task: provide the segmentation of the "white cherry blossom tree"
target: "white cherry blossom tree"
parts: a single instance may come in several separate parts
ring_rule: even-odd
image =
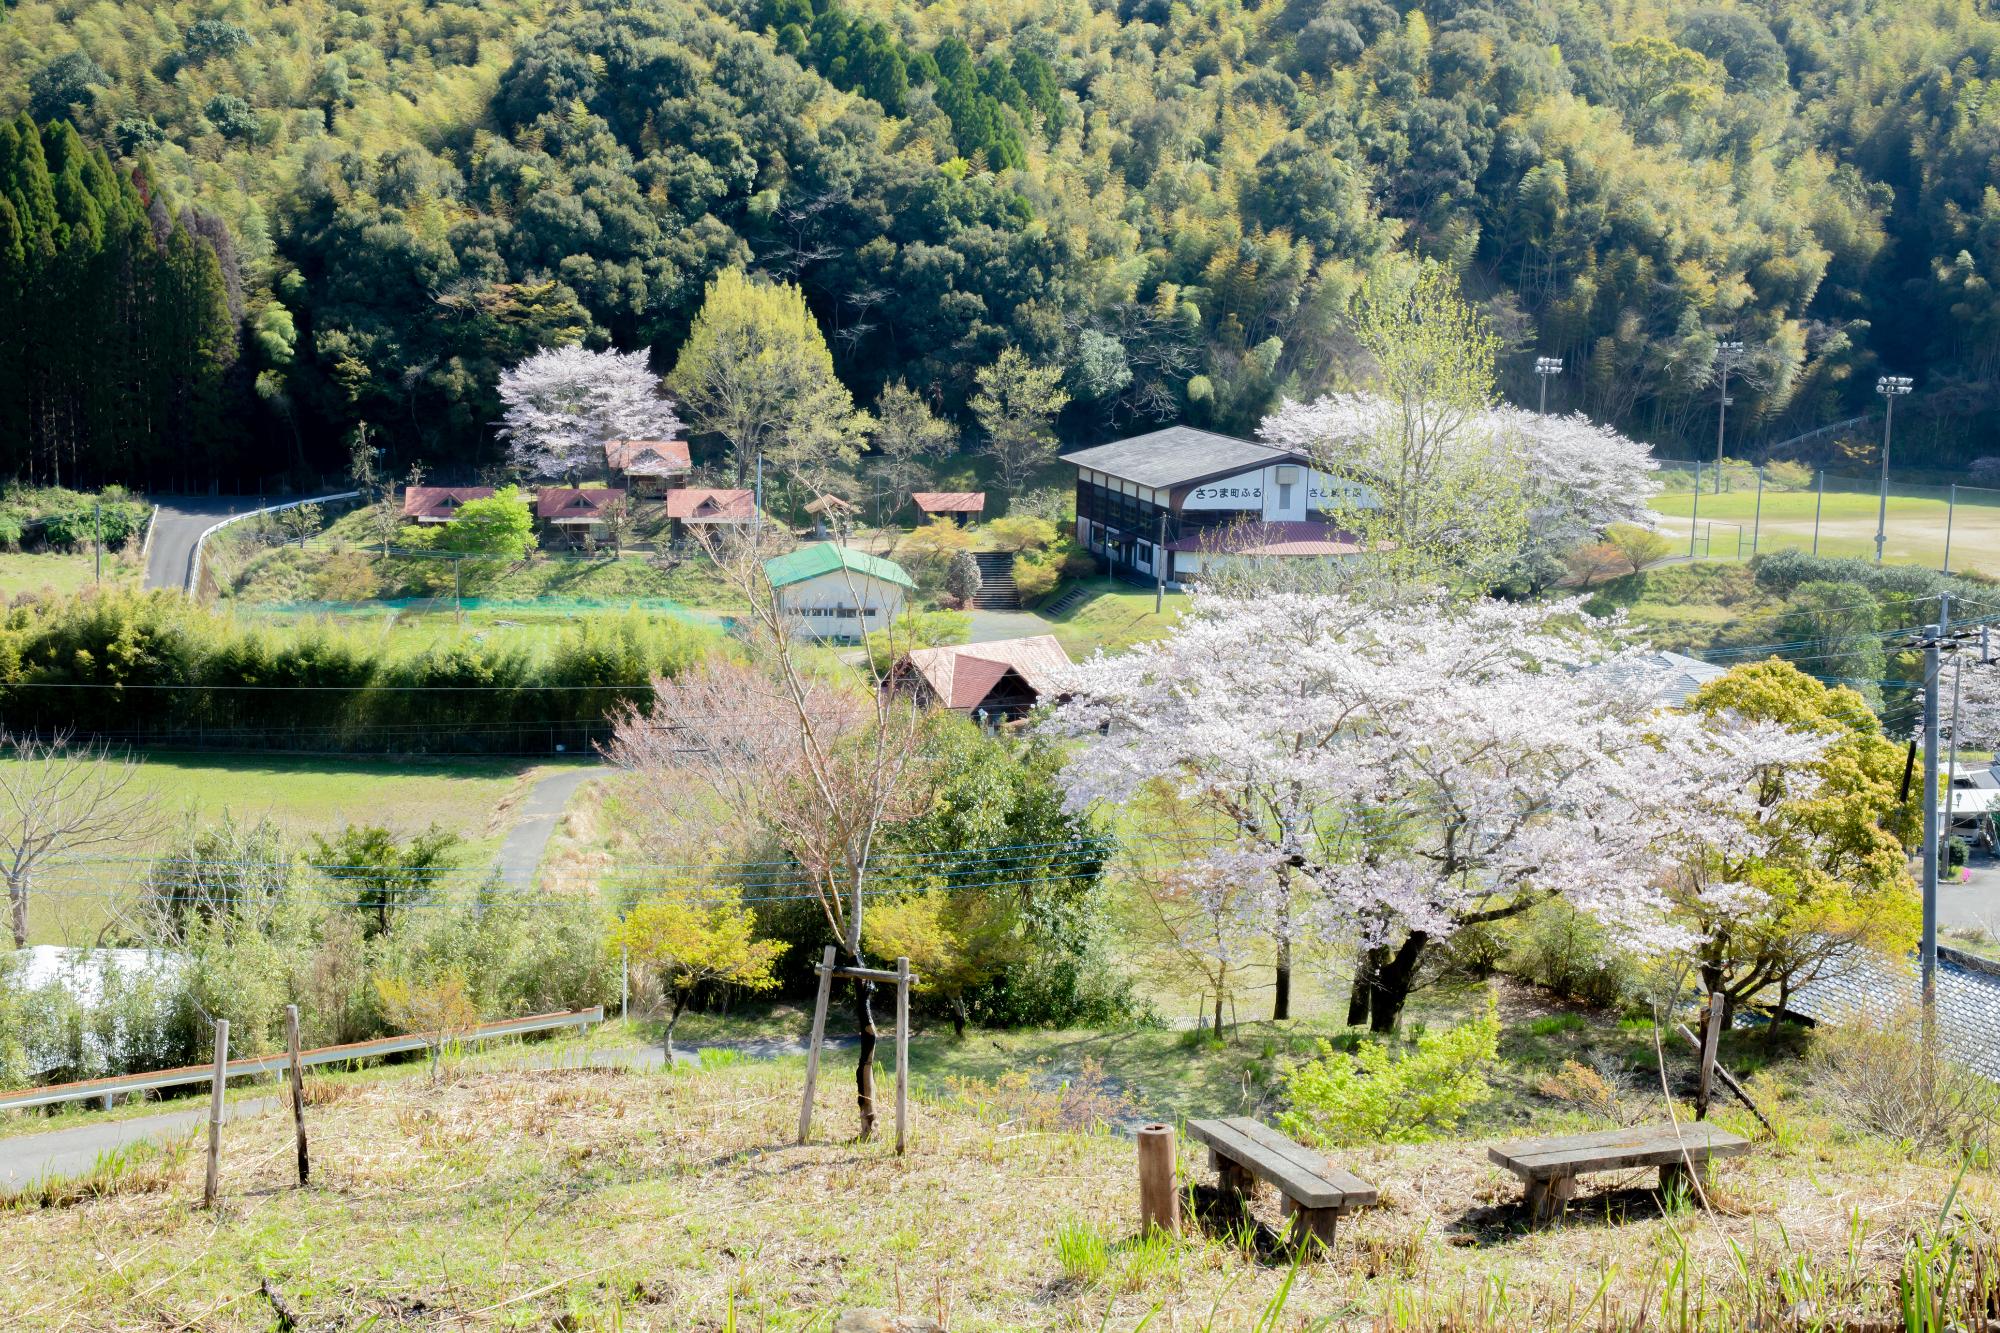
[[[1978,649],[1962,646],[1940,675],[1939,691],[1942,714],[1948,723],[1955,703],[1957,722],[1954,743],[1963,748],[2000,750],[2000,660],[1981,662]]]
[[[498,431],[508,441],[510,461],[529,476],[570,479],[602,463],[605,443],[615,439],[666,439],[683,430],[673,402],[660,393],[660,378],[650,369],[647,352],[592,351],[576,345],[541,350],[501,374],[497,392],[506,407]]]
[[[1332,394],[1306,404],[1287,399],[1259,428],[1261,439],[1308,453],[1321,471],[1365,485],[1380,507],[1348,516],[1369,538],[1400,553],[1383,558],[1408,566],[1413,577],[1467,576],[1490,580],[1521,572],[1536,586],[1547,586],[1565,552],[1617,521],[1651,526],[1647,500],[1657,491],[1656,464],[1648,447],[1579,414],[1551,417],[1500,404],[1470,409],[1411,426],[1412,409],[1397,400],[1374,394]]]
[[[1611,646],[1607,625],[1584,616],[1575,601],[1537,606],[1434,598],[1388,606],[1336,593],[1273,593],[1242,599],[1198,595],[1172,635],[1116,658],[1101,656],[1072,669],[1050,724],[1077,743],[1064,781],[1073,806],[1126,802],[1149,783],[1166,781],[1230,831],[1199,859],[1262,889],[1256,911],[1276,942],[1283,1016],[1292,946],[1306,938],[1361,948],[1349,1020],[1393,1030],[1429,947],[1474,924],[1506,918],[1558,894],[1642,948],[1685,946],[1691,934],[1670,919],[1660,873],[1694,846],[1747,836],[1748,785],[1771,728],[1721,729],[1656,708],[1636,652]]]

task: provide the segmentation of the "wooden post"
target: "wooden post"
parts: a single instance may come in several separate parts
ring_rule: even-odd
[[[1142,1235],[1157,1228],[1171,1235],[1179,1234],[1178,1194],[1175,1177],[1175,1131],[1171,1125],[1153,1124],[1139,1129],[1137,1138],[1141,1223]]]
[[[825,949],[822,964],[819,969],[819,982],[808,1050],[806,1079],[799,1121],[798,1142],[803,1145],[809,1138],[820,1052],[823,1036],[834,969],[835,946],[829,944]]]
[[[896,1025],[896,1150],[899,1156],[905,1153],[907,1141],[908,1067],[909,1045],[909,1003],[911,976],[908,957],[898,957],[897,962]]]
[[[289,1053],[289,1075],[295,1124],[297,1176],[299,1185],[303,1187],[308,1183],[310,1170],[309,1152],[303,1105],[303,1084],[298,1006],[286,1005],[286,1024]]]
[[[1710,1106],[1713,1083],[1713,1072],[1716,1064],[1724,1005],[1721,995],[1711,992],[1703,1042],[1700,1050],[1696,1108],[1696,1119],[1706,1119]]]
[[[228,1020],[214,1020],[213,1065],[205,1182],[204,1206],[212,1210],[217,1204],[219,1189],[219,1148],[227,1074]]]

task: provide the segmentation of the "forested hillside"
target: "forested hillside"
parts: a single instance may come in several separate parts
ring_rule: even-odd
[[[477,6],[386,0],[150,4],[16,3],[0,27],[0,110],[73,125],[124,177],[160,262],[217,267],[234,345],[205,349],[203,466],[248,477],[338,463],[361,420],[402,464],[471,467],[494,461],[497,371],[540,345],[569,340],[651,349],[665,371],[712,275],[739,261],[802,285],[857,402],[897,377],[961,415],[976,371],[1009,345],[1066,370],[1065,434],[1080,439],[1172,417],[1246,432],[1278,399],[1340,384],[1348,369],[1341,314],[1364,274],[1422,253],[1451,260],[1509,340],[1504,387],[1532,402],[1534,355],[1566,358],[1550,406],[1574,407],[1682,453],[1713,439],[1715,340],[1741,338],[1752,358],[1733,382],[1732,453],[1870,408],[1878,370],[1919,377],[1904,462],[1948,467],[1978,453],[2000,403],[2000,98],[1990,97],[2000,22],[1983,1],[1271,0],[1263,5],[1030,0],[920,6],[877,0],[494,0]],[[39,341],[57,366],[87,365],[95,322],[41,318],[78,244],[76,190],[57,187],[48,223],[27,224],[26,171],[10,169],[0,227],[7,347]],[[144,465],[120,446],[136,406],[55,422],[19,376],[6,380],[0,469],[52,479],[57,467],[108,477]],[[137,401],[146,376],[118,374],[104,389]],[[114,299],[127,324],[147,300]]]

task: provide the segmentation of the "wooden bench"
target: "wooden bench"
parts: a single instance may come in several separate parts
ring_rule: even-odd
[[[1606,1171],[1658,1167],[1663,1191],[1693,1170],[1706,1179],[1708,1163],[1712,1160],[1748,1154],[1749,1140],[1705,1122],[1690,1122],[1679,1125],[1651,1126],[1576,1135],[1523,1140],[1492,1147],[1488,1151],[1490,1160],[1524,1179],[1526,1204],[1532,1222],[1539,1224],[1555,1218],[1574,1194],[1578,1175]]]
[[[1208,1146],[1211,1166],[1217,1171],[1222,1192],[1242,1207],[1257,1178],[1272,1183],[1283,1197],[1284,1216],[1292,1220],[1292,1243],[1303,1246],[1308,1235],[1330,1246],[1339,1217],[1351,1209],[1377,1203],[1377,1188],[1329,1162],[1324,1156],[1249,1117],[1189,1121],[1186,1132]]]

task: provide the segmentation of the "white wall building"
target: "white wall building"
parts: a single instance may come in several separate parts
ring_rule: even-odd
[[[793,633],[802,637],[856,639],[889,626],[902,611],[914,583],[896,563],[831,542],[821,541],[764,563],[780,611],[789,619]]]
[[[1077,470],[1077,543],[1104,559],[1113,575],[1150,583],[1164,573],[1169,584],[1239,560],[1268,558],[1343,559],[1361,555],[1360,543],[1336,522],[1341,512],[1375,504],[1365,488],[1314,469],[1306,456],[1295,451],[1187,427],[1175,427],[1063,455]]]

